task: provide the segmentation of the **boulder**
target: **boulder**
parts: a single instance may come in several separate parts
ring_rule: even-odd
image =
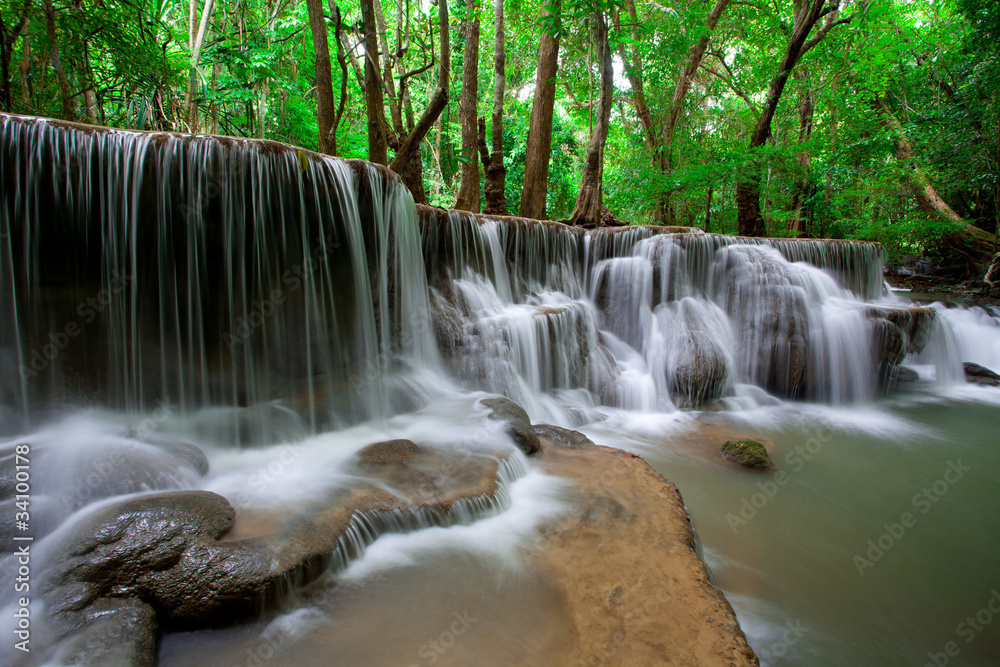
[[[551,442],[556,446],[567,449],[588,449],[597,446],[588,437],[581,433],[569,429],[547,424],[534,425],[534,430],[539,438],[544,438]]]
[[[879,377],[883,382],[906,381],[907,372],[897,373],[898,367],[907,356],[921,352],[926,345],[930,337],[936,313],[930,308],[879,305],[866,305],[864,312],[871,334],[871,345],[872,363],[878,369]]]
[[[919,381],[919,374],[912,369],[901,366],[897,366],[892,370],[891,379],[893,382],[910,383]]]
[[[978,364],[970,362],[963,362],[963,369],[967,382],[987,386],[1000,386],[1000,374]]]
[[[538,452],[540,447],[538,438],[524,409],[509,399],[502,397],[481,399],[480,403],[490,409],[489,418],[494,420],[507,422],[506,432],[524,453],[530,456]]]
[[[79,667],[153,667],[156,663],[156,648],[158,625],[155,612],[152,607],[136,599],[111,599],[103,598],[92,604],[82,616],[83,626],[60,643],[53,660],[55,664]]]
[[[735,246],[722,249],[718,252],[714,268],[714,282],[719,291],[716,300],[723,305],[734,327],[738,351],[734,358],[742,365],[743,376],[753,383],[781,396],[795,398],[809,394],[821,377],[810,365],[807,342],[810,338],[810,304],[807,291],[801,287],[802,269],[786,262],[771,248],[752,246]]]
[[[39,538],[53,531],[73,512],[97,500],[145,491],[183,488],[208,472],[209,462],[202,450],[192,444],[163,440],[155,442],[143,441],[133,437],[114,437],[87,447],[69,448],[57,443],[32,443],[29,458],[31,462],[32,526],[34,535]],[[12,514],[15,479],[14,455],[12,446],[9,454],[0,458],[0,536],[6,535]],[[9,539],[0,542],[0,553],[13,548]]]
[[[131,437],[113,438],[86,447],[68,448],[59,444],[35,443],[31,444],[32,494],[46,494],[60,498],[73,510],[99,499],[142,491],[176,488],[207,473],[209,466],[208,458],[197,446],[187,443],[170,441],[146,442]],[[0,460],[0,499],[13,497],[13,465],[5,465],[14,459],[13,451]]]
[[[376,466],[393,463],[402,464],[410,460],[419,450],[418,446],[412,440],[398,439],[371,444],[357,453],[363,466]]]
[[[725,442],[719,452],[721,456],[725,459],[749,468],[763,469],[772,467],[773,465],[765,447],[761,442],[749,439],[733,439]]]
[[[198,541],[214,542],[232,526],[235,512],[227,500],[218,494],[202,491],[183,491],[150,494],[100,508],[74,525],[57,539],[54,557],[47,567],[48,576],[42,585],[48,613],[55,619],[70,622],[74,613],[83,610],[102,597],[119,598],[132,597],[156,602],[158,607],[169,609],[171,580],[185,555]],[[207,579],[204,571],[197,579],[203,588],[217,590],[224,582]],[[231,573],[237,575],[245,568],[235,567]]]

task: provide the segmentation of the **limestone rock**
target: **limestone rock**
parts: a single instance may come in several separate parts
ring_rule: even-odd
[[[32,529],[35,537],[41,537],[53,531],[72,513],[96,500],[144,491],[182,488],[208,472],[209,462],[202,450],[192,444],[166,440],[151,442],[132,437],[116,437],[89,447],[69,450],[56,443],[31,443],[32,489]],[[14,454],[12,447],[9,454],[0,453],[0,538],[9,534],[10,523],[13,519],[15,484]],[[0,553],[13,549],[11,540],[1,540]]]
[[[556,445],[563,448],[572,449],[587,449],[597,446],[588,437],[581,433],[571,430],[548,424],[540,424],[534,426],[534,430],[539,438],[544,438]]]
[[[532,455],[538,452],[540,447],[538,438],[524,409],[509,399],[502,397],[481,399],[482,404],[491,410],[489,418],[495,420],[508,422],[507,433],[517,444],[520,449],[527,455]]]
[[[970,362],[963,362],[963,369],[967,382],[987,386],[1000,386],[1000,374],[978,364]]]
[[[153,667],[156,663],[156,648],[158,625],[154,610],[148,605],[136,599],[105,599],[97,601],[87,609],[83,619],[86,624],[59,645],[54,662],[60,665],[84,667]]]
[[[398,439],[371,444],[361,450],[358,455],[363,465],[369,466],[393,463],[406,463],[418,450],[418,446],[412,440]]]
[[[734,439],[726,441],[720,451],[720,455],[727,460],[747,467],[760,469],[772,467],[772,462],[763,444],[758,441],[749,439]]]

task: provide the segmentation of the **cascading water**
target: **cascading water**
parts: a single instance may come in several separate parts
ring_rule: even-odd
[[[561,417],[540,410],[539,393],[551,397],[567,389],[585,387],[596,403],[633,410],[673,410],[679,407],[697,407],[738,394],[740,386],[753,385],[785,397],[802,397],[840,404],[869,401],[877,389],[877,368],[886,361],[876,333],[885,313],[870,311],[863,298],[882,295],[880,248],[872,244],[764,239],[743,240],[696,233],[662,234],[651,228],[588,232],[552,225],[505,224],[498,239],[496,223],[453,212],[441,221],[436,212],[423,209],[424,223],[438,338],[461,378],[536,408],[536,415],[557,420]],[[889,317],[905,320],[906,335],[895,323],[887,322],[908,352],[923,347],[934,314],[900,309]],[[575,394],[563,405],[575,415],[593,404]],[[474,248],[473,254],[455,251],[463,247]]]
[[[229,410],[223,441],[231,438],[270,441],[284,428],[312,430],[386,414],[392,399],[382,371],[408,357],[432,362],[436,353],[427,324],[427,293],[414,210],[407,192],[384,172],[365,166],[311,156],[280,145],[218,138],[112,132],[87,133],[50,123],[4,117],[0,129],[4,261],[0,278],[5,326],[0,334],[6,407],[25,417],[59,402],[93,401],[137,415],[161,404],[186,415],[210,406]]]
[[[481,217],[415,206],[400,182],[386,170],[259,141],[83,129],[56,122],[0,115],[0,436],[0,462],[15,444],[28,441],[38,450],[39,538],[56,542],[119,494],[203,488],[228,497],[243,518],[229,539],[241,548],[306,507],[354,496],[347,516],[323,519],[347,527],[331,552],[336,570],[364,552],[382,532],[410,532],[391,544],[428,546],[418,536],[451,525],[471,531],[446,533],[446,561],[460,559],[472,543],[491,542],[489,556],[509,566],[540,524],[559,514],[565,500],[557,481],[524,462],[478,401],[488,393],[505,395],[525,408],[533,421],[585,428],[599,443],[640,450],[704,408],[735,420],[772,419],[775,409],[824,413],[823,403],[864,413],[899,378],[902,364],[934,372],[938,384],[957,383],[963,360],[1000,370],[1000,316],[996,310],[912,306],[884,293],[881,248],[871,243],[733,238],[671,228],[641,227],[586,231],[557,224]],[[394,476],[398,460],[357,467],[366,443],[407,439],[391,456],[498,463],[501,480],[494,495],[449,496],[472,482],[454,470],[449,475],[413,468],[435,491],[429,496]],[[347,574],[401,560],[377,550],[348,566]],[[16,508],[9,499],[0,504],[0,523],[9,534]],[[506,537],[485,539],[476,524],[503,525]],[[307,575],[288,567],[285,588]],[[287,541],[309,543],[309,530],[301,529]],[[177,655],[178,640],[169,640],[164,655]],[[660,469],[673,475],[675,461],[668,456]]]

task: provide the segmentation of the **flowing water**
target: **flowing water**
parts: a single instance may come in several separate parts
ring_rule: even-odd
[[[235,629],[166,633],[160,646],[160,664],[325,664],[334,653],[350,664],[545,664],[571,641],[560,596],[524,560],[539,527],[566,509],[564,485],[519,454],[477,401],[497,393],[522,404],[533,420],[581,429],[599,443],[637,452],[681,488],[715,576],[765,665],[941,664],[993,665],[1000,650],[996,558],[1000,545],[998,497],[1000,390],[962,384],[962,360],[1000,370],[1000,311],[941,304],[918,310],[883,287],[881,249],[870,243],[746,239],[642,227],[588,232],[551,224],[485,220],[413,206],[407,192],[383,171],[264,142],[113,131],[81,132],[58,123],[1,116],[0,121],[0,432],[3,448],[26,441],[46,453],[33,471],[38,530],[57,536],[93,508],[109,482],[99,465],[120,450],[143,459],[142,490],[202,488],[224,495],[246,517],[236,538],[263,534],[292,510],[368,480],[353,463],[360,448],[381,440],[406,437],[458,461],[499,460],[497,495],[463,501],[447,521],[433,513],[357,514],[338,547],[330,581],[290,595],[281,612]],[[731,467],[714,454],[732,432],[768,438],[780,472],[757,473]],[[162,444],[184,440],[206,451],[209,475],[163,456]],[[916,383],[897,382],[899,361],[920,373]]]

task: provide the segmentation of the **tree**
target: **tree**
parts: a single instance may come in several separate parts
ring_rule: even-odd
[[[761,212],[760,201],[760,185],[759,150],[771,136],[772,121],[789,76],[796,65],[806,53],[816,46],[833,28],[850,22],[857,14],[844,18],[839,18],[840,0],[831,0],[831,4],[824,6],[824,0],[798,0],[793,9],[793,23],[784,56],[772,81],[765,101],[750,139],[750,168],[737,184],[736,200],[737,206],[738,234],[748,236],[765,236],[767,232]],[[809,34],[824,16],[825,22],[810,39]],[[865,11],[863,4],[859,12]]]
[[[15,45],[25,29],[30,15],[33,9],[33,4],[31,0],[25,0],[21,6],[12,25],[8,26],[0,12],[0,80],[0,103],[5,111],[12,111],[11,94],[10,65]]]
[[[314,48],[316,86],[317,92],[318,152],[335,154],[335,128],[336,112],[334,106],[331,62],[329,49],[326,18],[323,9],[323,0],[306,0]]]
[[[625,0],[626,9],[633,26],[633,38],[630,53],[626,53],[625,42],[619,43],[619,53],[632,89],[631,100],[641,123],[653,166],[666,178],[670,175],[674,167],[673,148],[677,125],[683,109],[683,105],[691,86],[694,77],[700,67],[711,38],[711,33],[716,27],[730,0],[717,0],[705,22],[706,32],[691,48],[684,65],[680,71],[668,107],[666,119],[658,125],[648,103],[644,86],[643,63],[637,37],[639,21],[634,0]],[[673,222],[673,212],[670,205],[671,191],[664,191],[659,196],[660,221]]]
[[[508,215],[505,191],[506,169],[504,164],[503,125],[504,95],[506,86],[504,16],[504,0],[495,0],[494,6],[495,26],[494,53],[494,94],[491,121],[491,134],[492,152],[487,152],[485,137],[485,120],[479,119],[479,139],[481,158],[485,172],[485,182],[484,193],[485,197],[484,214]]]
[[[463,156],[461,184],[454,208],[478,213],[480,209],[480,180],[479,163],[477,158],[478,144],[477,106],[478,96],[478,70],[480,27],[479,8],[477,0],[473,0],[468,4],[469,14],[466,25],[463,60],[463,73],[461,107],[462,135],[462,152]]]
[[[552,133],[552,117],[554,108],[558,65],[561,0],[552,0],[543,8],[542,21],[544,27],[539,48],[535,82],[535,89],[528,134],[525,161],[524,182],[519,210],[519,216],[528,218],[544,219],[546,214],[546,200],[548,185],[548,175]]]
[[[44,0],[44,9],[46,32],[48,40],[49,55],[57,78],[62,104],[64,117],[68,120],[75,120],[76,115],[73,107],[72,96],[69,85],[62,62],[56,28],[55,17],[55,10],[52,0]]]
[[[578,226],[595,227],[601,224],[604,207],[603,196],[603,179],[605,146],[608,134],[614,93],[613,76],[613,66],[607,22],[603,11],[598,11],[593,15],[592,26],[594,43],[598,56],[601,80],[597,114],[585,158],[580,189],[570,223]]]
[[[189,39],[190,61],[190,81],[185,106],[188,110],[188,123],[189,131],[193,133],[199,130],[199,122],[197,100],[198,68],[207,28],[214,9],[214,0],[205,0],[197,30],[195,30],[197,11],[197,0],[190,0],[189,9]]]

